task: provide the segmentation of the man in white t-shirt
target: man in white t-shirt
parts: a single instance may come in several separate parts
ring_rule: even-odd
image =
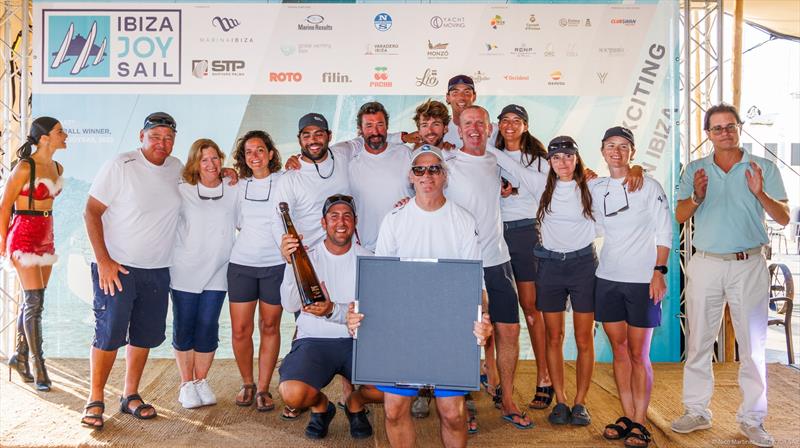
[[[158,346],[165,340],[166,318],[170,280],[169,273],[181,201],[177,184],[184,165],[171,155],[176,131],[176,121],[167,113],[157,112],[148,116],[139,135],[142,145],[140,149],[120,154],[107,162],[98,173],[90,189],[84,217],[96,261],[91,266],[94,292],[95,333],[90,355],[91,373],[91,389],[82,424],[96,429],[103,426],[104,387],[120,347],[126,346],[126,371],[120,410],[139,419],[156,418],[156,410],[138,395],[138,387],[150,349]]]
[[[450,154],[447,161],[449,169],[449,182],[444,195],[472,213],[477,222],[483,262],[484,276],[488,294],[490,314],[493,322],[501,391],[501,408],[504,418],[518,428],[523,429],[532,427],[532,423],[513,401],[513,383],[519,351],[519,333],[520,329],[518,303],[508,248],[503,235],[500,201],[501,177],[496,157],[486,151],[488,137],[492,130],[488,112],[480,106],[469,106],[460,113],[459,132],[464,145]]]
[[[448,178],[447,169],[441,149],[425,144],[412,153],[410,169],[408,175],[416,193],[415,197],[405,204],[387,215],[382,222],[377,242],[376,255],[398,257],[460,259],[476,260],[482,257],[475,220],[470,213],[445,197],[443,193]],[[387,435],[392,447],[411,447],[415,445],[415,432],[410,413],[412,402],[418,394],[418,388],[378,386],[383,393]],[[467,440],[467,426],[464,398],[465,392],[438,388],[432,392],[436,399],[442,442],[446,447],[465,447]],[[481,322],[475,322],[473,330],[479,344],[483,345],[492,332],[489,315],[485,312]],[[351,334],[357,329],[365,315],[353,312],[352,304],[347,319]],[[486,302],[486,293],[484,289],[483,294],[484,307]]]
[[[328,427],[336,412],[336,408],[321,390],[338,374],[347,379],[351,379],[353,341],[345,324],[348,304],[355,301],[357,257],[373,254],[352,241],[357,221],[355,201],[350,195],[333,195],[324,202],[321,224],[326,234],[325,240],[308,249],[308,254],[318,278],[323,282],[327,300],[302,307],[295,277],[291,265],[287,264],[281,291],[282,306],[289,313],[300,312],[296,320],[297,334],[290,352],[283,360],[279,371],[281,397],[288,406],[296,409],[311,408],[311,415],[305,433],[309,438],[320,439],[327,435]],[[372,428],[366,416],[365,402],[381,402],[382,394],[372,386],[362,386],[345,397],[345,412],[350,424],[352,438],[365,438],[372,435]],[[282,254],[288,263],[301,242],[287,234],[283,234],[281,246]]]

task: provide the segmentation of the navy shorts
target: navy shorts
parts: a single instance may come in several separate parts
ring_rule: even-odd
[[[334,376],[338,374],[349,380],[351,379],[353,338],[301,338],[293,341],[290,352],[285,356],[279,368],[280,382],[292,380],[300,381],[313,387],[320,391],[333,380]]]
[[[650,297],[649,290],[649,283],[636,283],[618,282],[597,278],[595,293],[595,320],[599,322],[625,322],[631,326],[643,328],[654,328],[660,326],[661,320],[661,304],[656,305]]]
[[[281,305],[280,290],[284,275],[285,264],[267,267],[253,267],[229,263],[227,272],[228,292],[229,301],[235,303],[251,302],[256,300],[260,300],[271,305]]]
[[[572,307],[575,312],[589,313],[594,311],[595,273],[598,262],[595,254],[591,253],[580,257],[563,260],[539,257],[538,262],[538,269],[536,285],[536,308],[543,312],[565,312],[567,297],[569,297]]]
[[[520,220],[521,221],[504,222],[504,238],[508,246],[511,258],[512,267],[515,280],[519,282],[533,282],[536,278],[536,259],[533,252],[538,239],[538,232],[535,224],[532,220]],[[530,221],[530,225],[526,223]]]
[[[213,352],[218,348],[219,320],[226,292],[222,291],[206,290],[199,293],[193,293],[172,289],[173,337],[172,345],[175,350],[182,351],[194,350],[199,353],[208,353]]]
[[[91,271],[94,294],[93,307],[95,318],[95,333],[92,345],[100,350],[114,351],[127,344],[142,348],[155,348],[165,340],[166,318],[168,308],[170,279],[169,268],[146,269],[124,266],[130,273],[118,275],[122,286],[122,291],[116,291],[113,296],[106,295],[99,286],[97,264],[92,262]]]
[[[484,267],[484,279],[486,286],[488,298],[489,312],[492,323],[519,323],[519,319],[518,300],[516,292],[512,270],[511,262],[506,262],[502,264],[490,267]]]

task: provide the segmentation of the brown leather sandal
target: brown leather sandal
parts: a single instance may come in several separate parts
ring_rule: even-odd
[[[262,412],[266,412],[271,411],[275,409],[275,405],[272,400],[272,396],[270,392],[266,391],[256,393],[256,407],[257,411]],[[267,403],[267,399],[269,399],[269,403]]]
[[[243,384],[239,392],[244,391],[242,400],[238,399],[238,394],[235,400],[235,404],[242,407],[249,407],[254,403],[255,399],[256,385],[254,384]]]

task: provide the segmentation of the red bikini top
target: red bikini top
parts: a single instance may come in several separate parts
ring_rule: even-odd
[[[55,182],[48,178],[37,178],[34,183],[33,199],[41,201],[41,200],[52,199],[56,197],[62,190],[62,178],[60,175]],[[20,192],[19,196],[30,196],[30,187],[26,184]]]

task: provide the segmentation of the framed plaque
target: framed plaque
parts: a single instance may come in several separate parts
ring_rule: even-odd
[[[479,390],[480,348],[473,333],[473,326],[480,314],[483,270],[481,260],[456,260],[402,259],[394,257],[358,257],[356,298],[358,302],[358,311],[365,316],[354,339],[353,362],[353,383],[390,386],[427,387],[471,391]]]

